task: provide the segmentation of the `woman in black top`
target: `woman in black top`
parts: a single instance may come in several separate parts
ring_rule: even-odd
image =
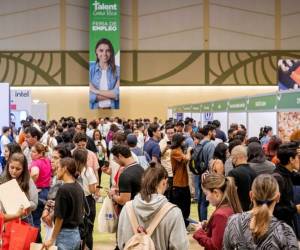
[[[57,171],[57,178],[65,183],[59,188],[55,201],[55,213],[54,211],[55,221],[54,229],[50,239],[44,243],[44,247],[48,248],[53,245],[56,240],[57,249],[61,249],[80,250],[80,240],[79,225],[83,222],[84,206],[84,193],[80,185],[76,181],[78,174],[76,170],[75,161],[71,158],[67,157],[60,160]]]

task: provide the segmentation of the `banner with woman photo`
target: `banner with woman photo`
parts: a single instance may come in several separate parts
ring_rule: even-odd
[[[89,104],[91,109],[119,109],[119,98],[120,76],[120,0],[90,0],[89,5],[90,12],[89,59]]]

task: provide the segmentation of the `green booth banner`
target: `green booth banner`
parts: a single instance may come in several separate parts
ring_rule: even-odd
[[[295,109],[300,110],[300,91],[294,91],[292,92],[281,92],[278,96],[278,109],[281,110],[293,110]]]
[[[229,100],[228,107],[228,111],[231,112],[246,112],[247,110],[247,104],[249,100],[248,97],[246,97],[242,98]]]
[[[120,66],[120,0],[89,0],[89,14],[90,18],[89,27],[89,75],[90,97],[89,102],[91,110],[100,108],[107,109],[118,109],[119,107]]]
[[[192,105],[184,105],[183,108],[182,107],[184,113],[191,113],[192,111]]]
[[[211,106],[211,111],[214,112],[227,112],[228,106],[228,102],[227,100],[223,100],[221,101],[217,101],[212,103]]]
[[[202,109],[202,104],[193,104],[192,107],[192,113],[201,113]]]
[[[248,107],[247,106],[248,111],[275,111],[277,108],[277,96],[275,93],[274,95],[260,96],[254,97],[250,97]]]
[[[203,103],[202,106],[202,113],[206,113],[211,112],[211,109],[212,103]]]

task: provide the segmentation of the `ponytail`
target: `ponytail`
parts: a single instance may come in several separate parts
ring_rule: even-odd
[[[271,216],[269,210],[269,206],[275,203],[275,199],[279,191],[278,184],[274,177],[270,175],[266,174],[262,174],[255,178],[251,188],[253,197],[252,196],[254,207],[251,211],[252,215],[250,222],[250,229],[255,239],[259,239],[267,233],[271,220]]]
[[[150,165],[144,173],[142,178],[141,189],[140,193],[142,200],[144,200],[149,203],[151,199],[151,195],[157,193],[157,187],[161,181],[161,180],[166,179],[168,178],[168,174],[165,168],[154,162],[150,162]]]
[[[231,177],[225,177],[225,188],[223,198],[221,202],[220,203],[221,206],[223,201],[224,202],[228,203],[231,208],[233,209],[234,213],[241,213],[242,211],[242,209],[237,192],[237,190],[234,179]]]
[[[223,205],[227,205],[231,207],[233,209],[234,213],[238,213],[242,212],[242,210],[238,196],[235,183],[233,178],[231,177],[223,177],[225,176],[218,174],[212,173],[207,175],[202,184],[202,187],[213,192],[214,189],[218,189],[222,191],[223,192],[223,196],[220,202],[217,207],[218,208]]]
[[[250,223],[250,229],[255,239],[256,238],[257,239],[261,237],[266,233],[270,223],[271,218],[270,217],[268,205],[265,203],[252,209],[252,217]]]
[[[43,158],[48,151],[48,147],[47,146],[43,144],[38,142],[39,143],[37,143],[33,146],[39,154],[43,156]]]

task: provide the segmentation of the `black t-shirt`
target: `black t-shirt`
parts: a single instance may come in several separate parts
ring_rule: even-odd
[[[235,179],[235,183],[237,187],[237,191],[243,211],[248,211],[250,207],[251,201],[249,196],[249,192],[251,188],[252,183],[256,176],[256,174],[249,165],[250,164],[242,164],[231,170],[228,174],[228,176],[230,176],[234,178]]]
[[[131,200],[133,199],[136,194],[140,191],[141,185],[142,173],[143,175],[144,170],[139,164],[135,163],[126,167],[126,168],[121,174],[119,178],[119,192],[122,193],[131,193]]]
[[[76,182],[74,183],[64,183],[59,189],[55,201],[55,207],[54,216],[63,219],[62,228],[74,228],[79,226],[83,222],[84,208],[84,193],[80,185]]]

